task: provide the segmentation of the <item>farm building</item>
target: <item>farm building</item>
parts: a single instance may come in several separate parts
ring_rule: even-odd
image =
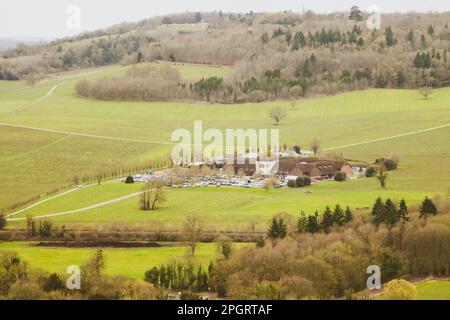
[[[245,159],[245,161],[237,162],[235,157],[234,161],[227,161],[223,169],[229,171],[234,171],[235,174],[242,174],[247,176],[251,176],[257,174],[264,176],[307,176],[316,179],[332,178],[336,172],[340,171],[345,173],[349,176],[353,175],[353,168],[346,160],[325,160],[317,158],[285,158],[283,157],[279,159],[257,159],[254,161],[249,161],[249,159]]]

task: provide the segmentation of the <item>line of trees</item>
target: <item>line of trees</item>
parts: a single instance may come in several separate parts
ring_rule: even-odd
[[[383,223],[389,225],[393,225],[399,221],[405,222],[409,221],[408,213],[408,209],[406,203],[404,199],[402,199],[399,205],[399,210],[391,199],[387,199],[385,203],[379,196],[376,201],[372,209],[371,213],[373,217],[375,225],[379,225]]]
[[[144,211],[153,211],[157,209],[157,206],[163,204],[167,200],[166,193],[164,189],[165,185],[162,181],[156,180],[152,180],[145,183],[142,189],[142,192],[140,196],[140,209]]]
[[[306,187],[311,185],[311,178],[307,176],[302,176],[304,177],[297,177],[296,180],[289,180],[287,186],[293,188],[301,188]]]
[[[329,233],[334,226],[343,226],[348,223],[352,221],[353,217],[353,213],[347,205],[345,211],[338,203],[332,211],[328,205],[320,218],[318,211],[315,212],[315,214],[307,216],[303,211],[297,222],[297,232],[302,233],[313,233],[322,232]]]
[[[342,227],[349,223],[353,220],[353,213],[347,205],[345,211],[338,203],[332,211],[328,205],[320,217],[318,211],[311,215],[306,215],[304,211],[302,211],[300,216],[297,221],[296,226],[296,233],[308,233],[312,234],[321,232],[330,233],[334,227]],[[278,240],[286,238],[289,232],[287,224],[285,220],[286,219],[274,217],[267,232],[267,236],[275,245]],[[260,240],[261,244],[265,244],[265,241]]]
[[[28,265],[17,253],[9,251],[0,251],[0,298],[12,300],[106,300],[167,299],[167,294],[159,292],[150,285],[120,276],[108,276],[104,274],[105,269],[107,265],[107,260],[102,250],[96,250],[80,268],[81,286],[79,290],[69,290],[66,285],[69,275],[62,275],[55,273],[49,274],[39,270],[31,269]]]
[[[174,262],[147,270],[145,273],[145,281],[152,284],[157,288],[158,287],[177,290],[188,290],[189,292],[196,291],[196,292],[207,291],[210,285],[209,281],[212,264],[211,264],[207,271],[203,269],[202,265],[197,265],[189,261],[174,261]]]

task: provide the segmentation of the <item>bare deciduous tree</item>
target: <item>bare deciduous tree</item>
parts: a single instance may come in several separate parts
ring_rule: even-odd
[[[29,87],[33,87],[36,83],[43,79],[44,76],[40,73],[35,72],[31,72],[25,77],[25,81],[26,83]]]
[[[105,176],[106,175],[102,172],[100,172],[96,174],[97,182],[99,186],[101,185],[102,181]]]
[[[376,176],[382,188],[386,188],[386,182],[388,175],[388,171],[385,166],[384,164],[379,164],[376,168]]]
[[[268,116],[274,121],[276,125],[280,124],[281,120],[285,118],[286,117],[286,113],[284,109],[280,107],[272,107],[268,112]]]
[[[186,218],[183,227],[183,233],[184,239],[186,243],[190,248],[190,255],[194,256],[197,245],[197,243],[201,240],[201,236],[203,231],[203,223],[199,217],[195,215],[191,215]]]
[[[316,138],[312,141],[310,146],[312,151],[313,151],[314,155],[318,155],[317,154],[320,149],[320,143],[319,139]]]
[[[151,210],[155,210],[157,205],[162,203],[166,201],[166,195],[164,189],[164,184],[160,181],[153,180],[148,182],[144,185],[140,199],[140,209],[147,211]]]
[[[425,98],[426,99],[431,98],[431,96],[433,93],[433,89],[430,87],[424,87],[419,89],[419,94]]]

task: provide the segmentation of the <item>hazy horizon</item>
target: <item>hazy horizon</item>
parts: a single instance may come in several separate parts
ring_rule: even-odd
[[[426,2],[419,0],[411,0],[407,4],[385,0],[343,0],[339,2],[320,0],[313,1],[305,0],[280,0],[276,1],[260,0],[252,0],[242,1],[234,0],[222,1],[192,0],[181,3],[175,0],[167,0],[163,3],[159,2],[154,6],[150,0],[145,2],[137,0],[117,1],[98,0],[94,2],[86,0],[61,0],[56,3],[50,0],[42,0],[38,2],[31,2],[24,0],[17,0],[13,2],[0,2],[0,38],[17,39],[49,40],[95,30],[106,28],[122,22],[134,22],[156,16],[189,11],[194,12],[198,11],[205,12],[219,11],[228,12],[277,12],[288,10],[295,12],[301,12],[305,10],[311,10],[317,13],[324,13],[349,11],[353,5],[358,5],[364,12],[369,6],[376,5],[385,13],[400,12],[443,12],[450,11],[450,1],[442,0],[437,0]],[[66,9],[71,5],[77,5],[81,10],[81,29],[71,31],[67,26],[67,20],[69,16]]]

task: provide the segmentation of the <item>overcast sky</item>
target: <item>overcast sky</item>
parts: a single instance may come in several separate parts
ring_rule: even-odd
[[[300,13],[303,9],[318,12],[349,11],[352,5],[358,5],[363,11],[372,5],[376,5],[384,12],[400,12],[415,11],[419,12],[440,11],[450,11],[450,0],[162,0],[158,1],[146,0],[8,0],[0,0],[0,38],[14,38],[35,37],[45,39],[65,36],[84,31],[102,28],[125,21],[137,21],[151,16],[188,11],[202,11],[247,12],[251,10],[255,12],[292,10]],[[81,29],[72,30],[67,27],[67,20],[69,16],[66,9],[71,5],[77,5],[81,10]]]

